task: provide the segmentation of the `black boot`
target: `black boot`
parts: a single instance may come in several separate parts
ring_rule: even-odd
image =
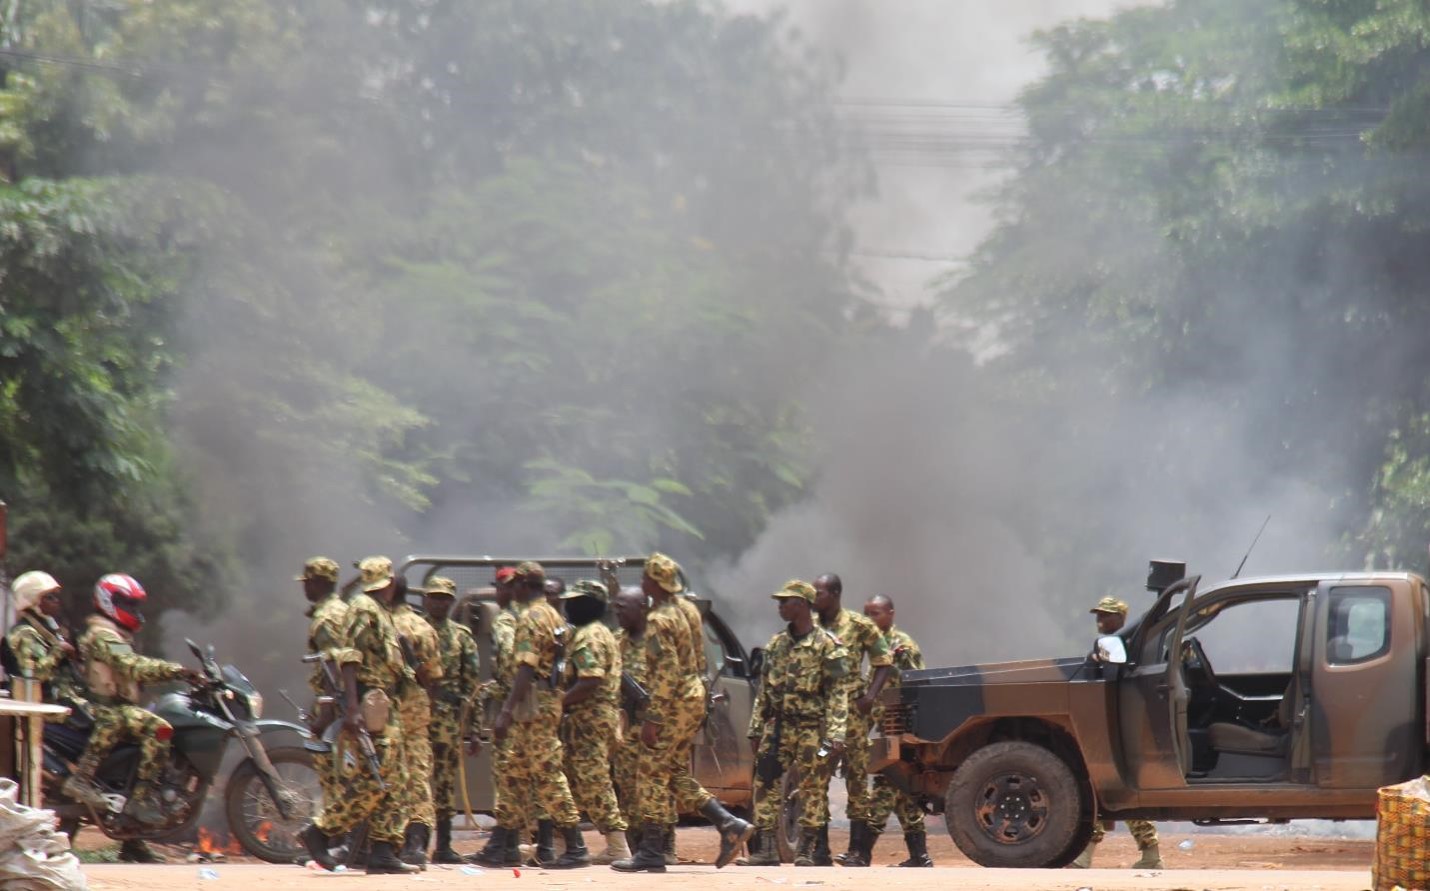
[[[310,824],[301,831],[299,837],[307,849],[310,859],[326,871],[333,871],[337,865],[337,861],[331,856],[329,839],[316,825]]]
[[[557,857],[555,850],[555,825],[553,820],[539,820],[537,824],[536,846],[531,860],[528,865],[537,866],[547,866],[556,861]]]
[[[430,838],[430,827],[422,823],[409,823],[406,828],[403,847],[398,858],[407,864],[417,866],[420,870],[425,871],[427,864],[427,856],[426,852]]]
[[[815,866],[814,855],[818,840],[818,830],[801,826],[800,837],[793,864],[798,867],[803,866]]]
[[[756,830],[752,835],[748,843],[749,855],[735,860],[736,865],[747,866],[777,866],[781,865],[780,857],[774,832]]]
[[[727,865],[736,857],[741,847],[753,834],[754,828],[751,824],[733,815],[720,804],[713,796],[700,807],[700,813],[714,825],[720,833],[720,849],[715,864],[718,869]]]
[[[509,840],[515,841],[518,832],[498,825],[491,830],[488,842],[480,851],[466,858],[467,862],[493,867],[516,866],[520,865],[520,855],[511,856],[508,846]]]
[[[833,866],[829,842],[828,825],[826,824],[817,831],[813,866]]]
[[[451,827],[452,819],[449,815],[438,817],[435,834],[436,843],[431,859],[434,864],[461,864],[464,859],[451,848]]]
[[[926,833],[922,831],[905,832],[905,841],[910,857],[897,865],[901,867],[933,867],[934,863],[927,852]]]
[[[662,827],[662,850],[666,865],[675,865],[679,862],[676,852],[676,823],[667,824]]]
[[[660,824],[646,823],[641,826],[641,836],[633,857],[628,860],[619,860],[611,864],[611,868],[623,872],[643,872],[663,873],[667,870],[662,848],[664,829]]]
[[[844,865],[848,867],[869,867],[872,860],[872,850],[880,833],[867,823],[857,820],[851,822],[851,845],[850,850],[845,856]]]
[[[118,856],[120,862],[151,864],[160,864],[168,862],[164,857],[160,856],[147,846],[144,841],[137,839],[129,839],[122,842]]]
[[[405,875],[417,873],[420,868],[405,863],[396,856],[392,842],[372,841],[365,871],[368,875],[381,874],[396,874]]]
[[[561,828],[565,849],[564,853],[560,857],[545,865],[552,869],[566,869],[590,866],[590,858],[579,825]]]
[[[845,866],[850,865],[850,859],[855,856],[860,846],[860,837],[863,825],[862,821],[856,820],[851,820],[848,847],[845,852],[834,856],[834,863]]]

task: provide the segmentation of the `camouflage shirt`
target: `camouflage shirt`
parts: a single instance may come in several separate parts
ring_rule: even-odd
[[[804,636],[797,639],[788,626],[773,637],[766,647],[759,691],[754,704],[748,736],[761,738],[766,727],[777,719],[802,727],[819,724],[826,738],[843,739],[847,731],[849,696],[838,694],[846,690],[850,658],[847,650],[832,633],[817,626]]]
[[[624,629],[620,629],[615,634],[620,654],[623,672],[629,673],[635,681],[645,687],[647,680],[646,661],[644,641],[644,637],[633,637]]]
[[[464,625],[450,619],[435,623],[429,616],[428,620],[434,629],[438,638],[442,669],[434,710],[438,715],[446,715],[455,720],[461,715],[462,708],[473,700],[480,683],[480,667],[478,647],[472,634]],[[467,726],[462,728],[462,734],[472,734],[481,728],[481,709],[467,706]]]
[[[622,659],[616,639],[610,630],[601,621],[594,621],[575,629],[567,647],[567,677],[571,683],[580,678],[599,678],[601,682],[593,695],[567,710],[571,712],[582,712],[602,706],[613,708],[619,706],[620,677],[622,669]]]
[[[401,637],[405,638],[415,653],[417,665],[412,667],[423,690],[443,677],[443,670],[439,640],[436,631],[424,617],[405,603],[398,603],[391,612],[394,624]]]
[[[514,605],[499,609],[493,620],[490,632],[490,639],[492,655],[492,679],[490,683],[490,694],[494,700],[499,702],[505,699],[510,691],[515,672],[514,652],[516,629],[519,614]]]
[[[898,687],[901,681],[900,672],[923,669],[925,665],[921,651],[914,639],[896,626],[891,626],[890,631],[884,636],[889,646],[894,665],[897,670],[891,676],[887,687]]]
[[[28,611],[19,612],[19,620],[8,633],[7,642],[16,661],[20,677],[33,679],[44,686],[46,697],[51,701],[82,699],[79,680],[75,674],[73,664],[66,663],[66,654],[57,646],[61,639],[48,625],[44,617]]]
[[[683,594],[675,594],[670,598],[684,617],[690,629],[693,646],[694,664],[691,669],[704,678],[707,673],[707,662],[704,647],[704,637],[703,620],[698,607],[691,599]]]
[[[349,601],[343,624],[344,660],[357,662],[357,682],[364,687],[381,689],[395,697],[402,682],[413,680],[413,675],[404,662],[392,613],[366,593],[358,592]]]
[[[696,667],[690,625],[672,597],[650,610],[644,637],[647,675],[647,688],[650,698],[645,720],[661,724],[676,702],[690,698],[704,698],[704,693]]]
[[[517,623],[514,650],[514,662],[516,666],[529,665],[533,668],[536,680],[548,681],[555,666],[558,641],[566,637],[566,623],[559,613],[543,600],[532,601],[522,613]]]
[[[84,678],[89,691],[86,698],[103,705],[126,703],[135,704],[139,701],[141,684],[176,679],[184,675],[184,667],[178,663],[142,656],[134,651],[132,637],[103,615],[91,615],[87,620],[87,628],[77,644],[78,655],[84,666]]]
[[[816,621],[832,633],[847,650],[849,671],[845,681],[851,703],[865,693],[865,678],[863,674],[863,663],[866,655],[871,669],[892,665],[891,650],[887,641],[872,620],[859,613],[841,608],[834,621],[825,627],[816,617]]]
[[[349,605],[335,592],[312,606],[308,613],[310,620],[307,645],[309,653],[325,653],[339,664],[342,660],[344,621]],[[308,683],[315,694],[322,695],[327,692],[324,682],[323,667],[316,663]]]

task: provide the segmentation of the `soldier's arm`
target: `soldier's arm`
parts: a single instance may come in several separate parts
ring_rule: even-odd
[[[770,669],[769,657],[774,648],[776,637],[768,642],[765,649],[765,660],[761,670],[761,675],[757,694],[753,704],[751,717],[747,733],[748,738],[760,738],[763,734],[766,709],[769,703]]]
[[[599,689],[603,679],[607,673],[593,647],[589,638],[583,638],[570,655],[570,661],[576,672],[576,680],[563,696],[562,701],[563,708],[569,708],[591,698]]]
[[[479,651],[474,638],[469,634],[459,636],[461,650],[458,675],[459,683],[458,694],[466,700],[467,725],[464,729],[464,735],[473,737],[482,732],[483,728],[484,709],[478,705],[478,692],[481,684]]]
[[[826,710],[825,719],[825,737],[834,741],[843,741],[847,733],[848,721],[848,697],[844,695],[828,695],[825,699]],[[844,689],[845,679],[849,671],[849,657],[846,651],[841,647],[829,652],[825,658],[823,668],[826,678],[827,689],[832,692]]]
[[[143,656],[135,652],[131,644],[115,638],[99,641],[100,645],[94,648],[93,657],[127,678],[137,683],[147,683],[177,679],[188,674],[184,666],[175,662]]]
[[[665,722],[668,711],[678,695],[681,666],[677,662],[678,654],[668,639],[668,630],[663,623],[652,623],[648,627],[645,637],[647,673],[647,689],[650,697],[645,716],[645,723],[659,725]]]
[[[11,636],[10,645],[22,677],[43,681],[48,681],[52,676],[55,669],[68,654],[59,646],[47,647],[36,631],[27,627],[23,627]]]

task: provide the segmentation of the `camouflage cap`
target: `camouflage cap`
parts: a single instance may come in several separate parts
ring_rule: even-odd
[[[364,592],[371,592],[383,589],[393,580],[393,568],[391,560],[384,556],[370,556],[360,561],[358,567],[361,573],[362,588]]]
[[[1114,614],[1126,616],[1129,611],[1129,607],[1127,603],[1110,596],[1101,599],[1089,612],[1091,613]]]
[[[648,576],[664,590],[670,593],[679,593],[684,590],[684,586],[680,579],[680,567],[672,558],[659,552],[653,552],[644,564],[644,574]]]
[[[773,599],[801,598],[813,605],[817,593],[812,585],[799,579],[793,579],[786,582],[782,588],[771,595]]]
[[[528,580],[534,578],[541,579],[545,579],[545,571],[540,563],[532,561],[524,561],[516,566],[513,575],[513,580]]]
[[[428,581],[423,593],[429,596],[443,596],[456,597],[456,583],[450,578],[438,576],[433,576]]]
[[[339,565],[334,561],[325,557],[312,557],[304,563],[303,572],[294,579],[302,582],[311,579],[319,579],[336,583],[339,575]]]
[[[561,600],[568,600],[583,597],[589,597],[603,603],[608,601],[609,595],[606,585],[599,581],[591,579],[579,579],[559,596]]]

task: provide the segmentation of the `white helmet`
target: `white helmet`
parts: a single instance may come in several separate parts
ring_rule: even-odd
[[[54,577],[44,571],[28,571],[16,578],[11,587],[15,597],[15,606],[17,610],[33,609],[46,593],[59,590],[61,586]]]

